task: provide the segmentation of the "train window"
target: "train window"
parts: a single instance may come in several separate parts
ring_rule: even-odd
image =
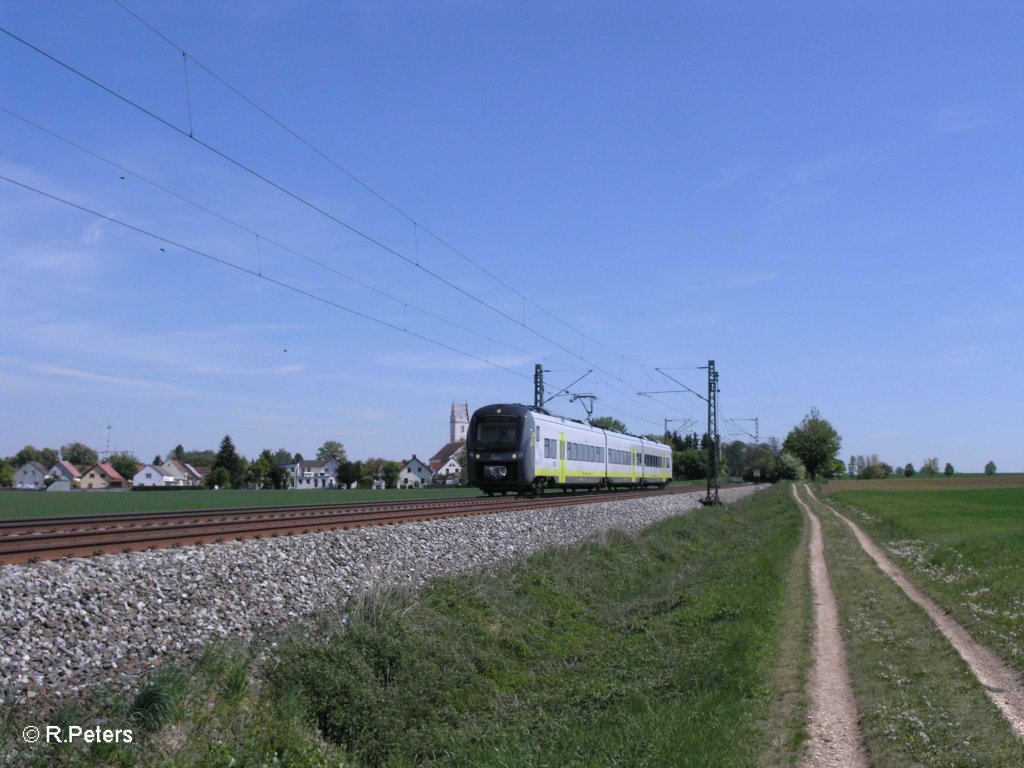
[[[475,427],[475,434],[476,442],[482,445],[518,445],[520,432],[523,419],[515,416],[491,415],[479,416]]]

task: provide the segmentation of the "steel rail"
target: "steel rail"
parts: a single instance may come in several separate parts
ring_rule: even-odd
[[[527,497],[418,500],[405,502],[375,502],[364,504],[254,508],[75,517],[6,521],[0,528],[0,564],[13,564],[71,557],[89,556],[160,548],[294,535],[373,525],[380,525],[516,511],[533,508],[582,504],[674,493],[695,493],[692,488],[662,490],[650,490],[609,494],[568,494]]]

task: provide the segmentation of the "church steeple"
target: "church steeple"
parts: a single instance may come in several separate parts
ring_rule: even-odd
[[[450,443],[463,442],[466,440],[469,423],[469,417],[468,404],[457,404],[453,401],[452,405],[450,421]]]

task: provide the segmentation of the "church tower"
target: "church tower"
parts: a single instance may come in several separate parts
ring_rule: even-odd
[[[453,402],[451,411],[450,424],[450,443],[462,442],[466,441],[469,423],[469,419],[468,404],[457,404]]]

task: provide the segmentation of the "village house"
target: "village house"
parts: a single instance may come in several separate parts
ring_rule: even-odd
[[[39,490],[45,488],[45,480],[48,474],[45,468],[39,463],[35,461],[29,461],[20,467],[15,473],[13,487],[18,489]]]
[[[132,483],[133,487],[162,487],[175,485],[174,478],[160,467],[148,464],[141,467],[133,477]]]
[[[172,480],[169,484],[176,487],[192,487],[200,485],[202,480],[202,476],[199,470],[184,462],[173,459],[169,459],[162,464],[159,468],[165,475],[170,476]]]
[[[414,454],[411,459],[405,462],[402,466],[396,482],[396,487],[401,488],[419,488],[430,484],[432,475],[430,467],[419,459]]]
[[[108,463],[97,463],[85,471],[81,479],[81,489],[124,489],[127,484],[124,478]]]
[[[289,488],[296,489],[338,488],[338,478],[339,461],[333,457],[326,460],[306,460],[282,466],[289,474]]]
[[[459,404],[453,403],[450,418],[450,429],[449,442],[432,456],[429,463],[430,468],[434,476],[444,482],[456,484],[460,482],[463,465],[459,462],[464,459],[465,442],[469,424],[469,417],[468,404]]]
[[[63,479],[68,481],[71,487],[75,487],[81,478],[81,474],[77,467],[66,460],[61,460],[51,469],[49,474],[59,480]]]

